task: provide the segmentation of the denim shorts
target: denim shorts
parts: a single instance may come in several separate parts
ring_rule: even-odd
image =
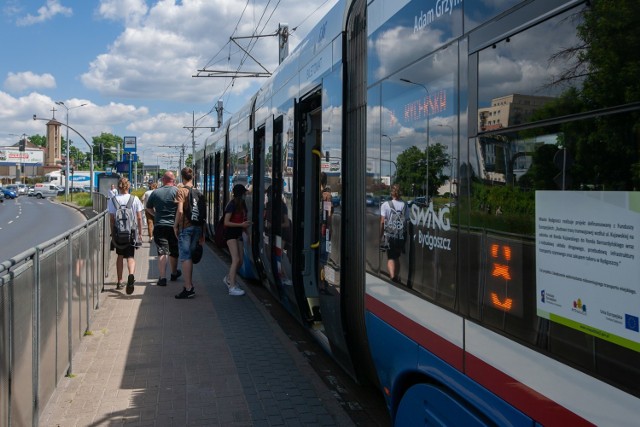
[[[202,227],[198,226],[191,226],[181,230],[178,237],[179,243],[179,256],[180,260],[190,260],[193,252],[200,238],[202,231]]]

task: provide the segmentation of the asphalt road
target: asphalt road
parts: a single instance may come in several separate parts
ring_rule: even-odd
[[[75,209],[49,199],[41,199],[25,196],[21,196],[13,200],[6,200],[0,204],[0,262],[7,260],[20,254],[26,250],[60,235],[85,222],[85,217]]]

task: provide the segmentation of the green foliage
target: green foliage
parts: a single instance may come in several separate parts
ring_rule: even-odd
[[[45,147],[46,145],[46,137],[38,134],[29,137],[29,141],[33,144],[39,147]]]
[[[558,188],[553,178],[560,172],[555,165],[553,160],[558,150],[557,146],[548,144],[544,144],[534,152],[532,164],[527,173],[520,178],[519,183],[522,187],[531,189],[546,190],[553,190]]]
[[[637,27],[640,22],[640,9],[636,0],[601,0],[592,2],[581,15],[582,23],[576,28],[581,41],[552,56],[556,60],[567,60],[566,64],[559,62],[559,66],[564,68],[554,83],[571,85],[561,95],[534,113],[533,120],[561,117],[640,101],[640,32]],[[553,132],[559,136],[559,144],[567,148],[574,165],[566,170],[569,183],[567,189],[577,190],[588,188],[611,191],[639,189],[640,173],[637,166],[640,162],[640,115],[637,111],[626,114],[601,115],[597,120],[569,121],[553,127]],[[529,172],[519,184],[527,187],[539,189],[558,188],[551,183],[553,153],[540,153]],[[524,132],[525,136],[541,132],[551,133],[547,128]]]
[[[638,26],[640,22],[640,10],[637,0],[600,0],[592,2],[584,15],[584,23],[578,27],[578,34],[585,44],[585,48],[581,53],[580,58],[587,66],[589,72],[582,91],[582,98],[594,108],[640,101],[640,33]]]
[[[80,207],[92,207],[92,199],[90,193],[69,193],[69,202]],[[64,194],[55,197],[60,202],[64,202],[65,198]]]
[[[535,191],[525,191],[517,187],[500,185],[489,186],[478,182],[473,182],[471,188],[471,201],[470,218],[472,227],[482,227],[522,234],[533,234],[535,230],[534,220],[535,216]]]
[[[122,151],[123,138],[112,134],[103,132],[98,136],[92,138],[94,160],[99,164],[101,169],[105,169],[105,165],[111,165],[116,161],[118,146],[121,153]],[[101,144],[103,148],[102,155],[100,150]]]
[[[395,182],[400,185],[402,193],[408,195],[418,195],[425,194],[425,188],[428,181],[428,194],[432,195],[437,193],[437,189],[450,177],[447,173],[450,166],[450,159],[447,153],[447,147],[439,143],[429,145],[428,151],[423,152],[417,146],[411,146],[397,156],[397,170]],[[429,175],[427,180],[427,170]]]
[[[138,189],[131,191],[131,195],[132,194],[139,197],[138,198],[142,199],[143,196],[147,189],[148,188],[140,188],[142,189]]]

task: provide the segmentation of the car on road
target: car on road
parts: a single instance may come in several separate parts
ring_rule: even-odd
[[[3,187],[2,190],[3,194],[6,199],[16,199],[17,197],[17,192],[12,189],[8,188],[8,185],[7,187]]]
[[[366,195],[365,202],[366,200],[366,206],[369,207],[376,207],[380,205],[380,200],[378,197],[371,195]]]
[[[59,188],[55,185],[43,183],[35,184],[33,195],[38,198],[54,197],[59,194]]]
[[[424,196],[419,196],[408,202],[408,206],[410,207],[414,205],[416,205],[423,208],[428,206],[428,201],[426,197]]]
[[[20,194],[19,189],[19,185],[17,184],[8,184],[3,187],[3,189],[8,189],[14,192],[16,195],[17,196]]]

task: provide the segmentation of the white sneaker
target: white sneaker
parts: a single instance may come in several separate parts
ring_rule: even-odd
[[[228,280],[228,276],[225,276],[223,279],[223,283],[228,287],[226,288],[231,289],[231,286]]]
[[[229,288],[229,295],[234,296],[241,296],[245,294],[245,291],[236,286],[236,287]]]

